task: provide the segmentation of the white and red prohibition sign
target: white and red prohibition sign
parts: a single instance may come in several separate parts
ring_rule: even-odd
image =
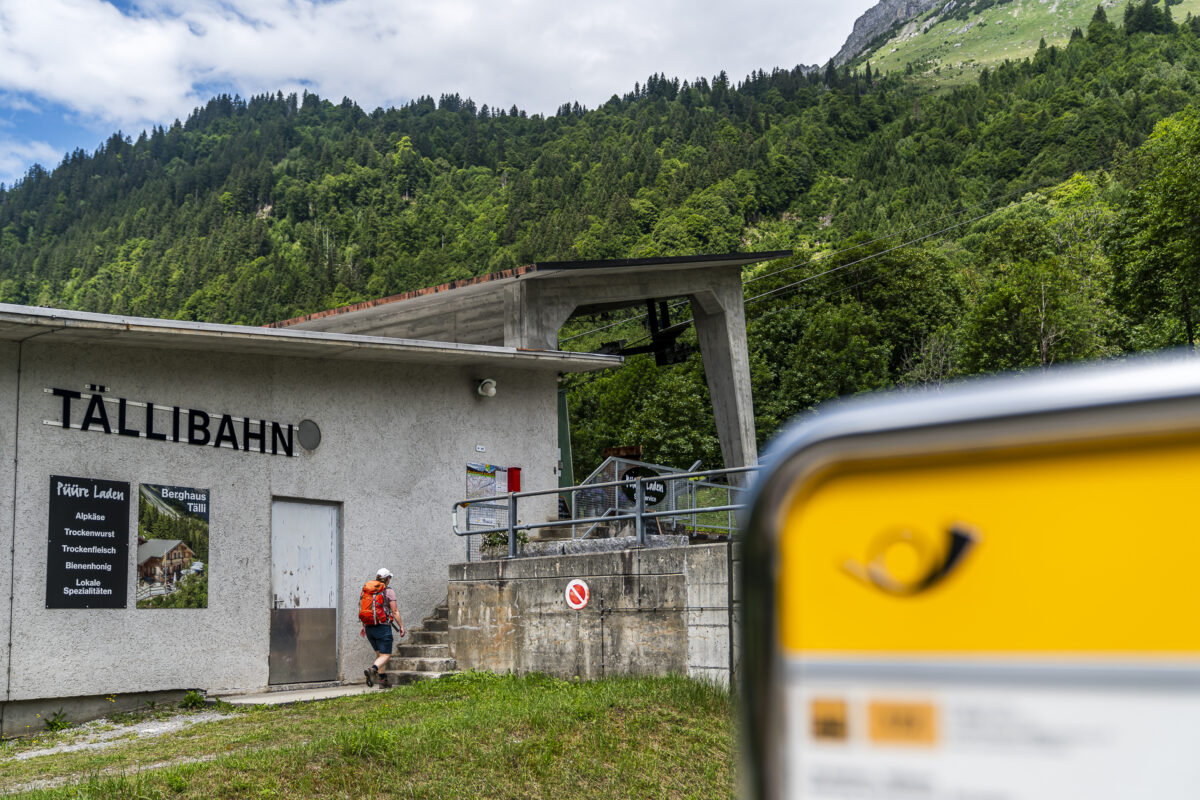
[[[587,606],[590,596],[590,591],[588,586],[583,580],[575,579],[568,583],[565,592],[565,598],[568,605],[575,610],[580,610]]]

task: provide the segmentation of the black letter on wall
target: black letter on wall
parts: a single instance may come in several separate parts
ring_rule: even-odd
[[[98,394],[93,394],[91,398],[80,429],[86,432],[94,422],[101,424],[105,433],[111,434],[112,432],[109,420],[104,405],[102,396]]]
[[[80,399],[82,396],[80,392],[55,388],[52,390],[52,394],[63,398],[63,406],[61,420],[64,428],[70,428],[70,403],[72,399]]]
[[[125,436],[140,437],[140,432],[135,429],[130,428],[126,426],[127,410],[127,400],[119,397],[118,402],[119,413],[118,418],[118,430],[119,434]]]
[[[223,414],[220,420],[214,444],[215,447],[220,447],[223,442],[229,442],[234,450],[239,449],[234,430],[232,419],[229,414]]]
[[[165,433],[155,433],[153,427],[154,407],[153,403],[148,402],[146,406],[146,436],[148,439],[161,440],[166,440],[167,437]]]
[[[259,427],[257,433],[251,430],[251,421],[247,418],[243,420],[243,449],[247,451],[251,449],[250,442],[256,440],[258,443],[260,453],[266,453],[266,425],[265,421],[259,420]]]
[[[279,454],[279,447],[282,446],[286,455],[290,457],[293,456],[293,424],[287,424],[287,432],[285,440],[281,426],[278,422],[272,422],[272,454]]]
[[[188,412],[189,421],[188,426],[188,443],[196,445],[208,445],[210,438],[208,427],[209,423],[209,415],[204,411],[189,409]]]

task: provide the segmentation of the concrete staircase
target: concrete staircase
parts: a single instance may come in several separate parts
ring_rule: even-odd
[[[530,531],[528,542],[518,549],[521,556],[550,556],[623,549],[634,547],[635,525],[631,520],[604,521],[597,524],[587,539],[572,539],[572,524],[565,521],[561,524]],[[647,526],[647,544],[652,547],[681,546],[689,543],[688,532],[680,525],[666,521],[655,524],[650,519]],[[507,548],[498,551],[482,553],[484,559],[507,556]],[[590,524],[575,524],[580,535],[587,530]]]
[[[577,523],[573,525],[567,520],[560,524],[532,530],[527,534],[530,543],[572,541],[575,532],[582,536],[592,524]],[[596,524],[587,538],[597,540],[601,539],[626,538],[635,536],[635,523],[630,520],[613,521],[602,521]],[[666,520],[647,520],[647,534],[652,535],[687,535],[687,531],[682,525]]]
[[[392,655],[384,672],[391,686],[413,683],[420,680],[437,678],[457,671],[455,660],[451,655],[448,640],[448,604],[444,602],[436,608],[431,616],[425,618],[420,627],[408,629],[405,642],[394,647]]]
[[[577,529],[578,534],[582,535],[590,526],[590,524],[578,524],[574,526],[568,523],[535,529],[528,533],[529,542],[546,542],[569,541],[573,539],[574,534],[573,527]],[[601,522],[596,525],[589,538],[600,539],[613,538],[616,534],[616,526],[610,522]]]

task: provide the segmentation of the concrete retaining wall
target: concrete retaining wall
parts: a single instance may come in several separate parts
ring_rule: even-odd
[[[541,672],[564,677],[597,678],[606,676],[681,674],[729,685],[731,627],[728,544],[714,544],[463,563],[450,566],[449,600],[450,644],[459,668],[521,673]],[[576,577],[588,583],[592,597],[585,608],[576,612],[565,603],[565,586]]]

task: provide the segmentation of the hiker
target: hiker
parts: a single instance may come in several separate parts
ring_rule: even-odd
[[[402,639],[405,635],[405,630],[397,609],[397,598],[395,592],[388,586],[393,574],[386,568],[381,568],[374,579],[364,585],[360,603],[360,620],[363,624],[363,633],[376,652],[376,661],[365,671],[367,686],[373,686],[377,680],[382,688],[388,685],[387,676],[382,673],[392,653],[393,641],[393,620],[396,626],[396,631]]]

